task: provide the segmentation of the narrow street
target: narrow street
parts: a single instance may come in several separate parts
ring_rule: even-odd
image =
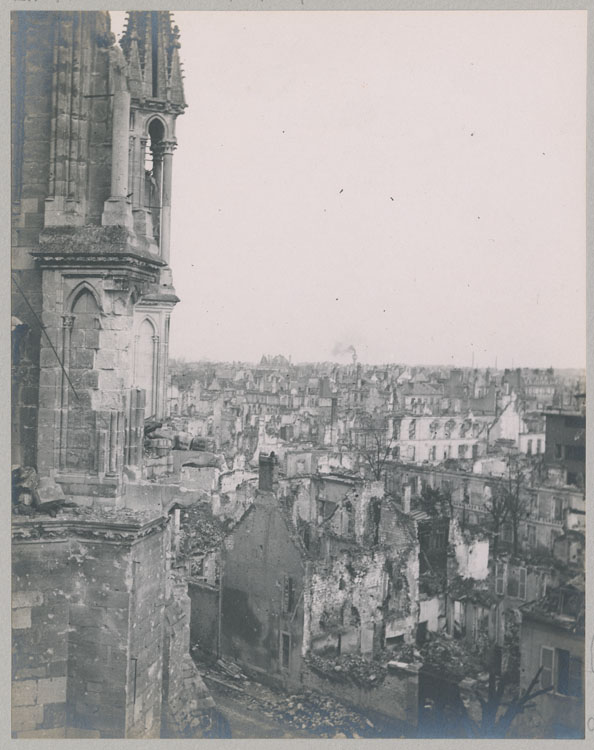
[[[308,691],[297,693],[285,693],[280,690],[272,689],[244,676],[240,673],[234,677],[227,673],[217,665],[209,667],[201,664],[200,669],[217,707],[225,716],[228,722],[232,738],[382,738],[402,736],[393,727],[373,721],[356,711],[331,698]]]
[[[276,738],[313,737],[313,733],[309,732],[290,730],[252,706],[243,698],[219,685],[218,686],[206,680],[217,707],[224,715],[229,722],[232,739],[257,738],[267,739]]]

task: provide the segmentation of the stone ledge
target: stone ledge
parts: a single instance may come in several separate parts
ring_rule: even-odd
[[[23,518],[15,517],[12,521],[12,542],[37,542],[61,540],[72,538],[78,538],[124,544],[128,544],[164,529],[169,520],[164,516],[131,511],[127,509],[95,509],[83,508],[85,512],[63,511],[59,517],[53,518],[38,516]]]

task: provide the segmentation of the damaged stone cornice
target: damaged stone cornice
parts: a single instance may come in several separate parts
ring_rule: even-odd
[[[176,294],[168,292],[149,292],[144,294],[139,304],[162,305],[164,310],[165,309],[176,304],[180,301]]]
[[[71,538],[120,544],[131,544],[150,535],[163,530],[168,522],[168,518],[164,516],[159,516],[149,520],[142,516],[136,520],[121,521],[108,519],[71,517],[43,518],[38,516],[31,518],[12,518],[12,541],[17,542],[32,542],[57,541]]]
[[[53,227],[44,229],[40,236],[40,249],[30,252],[41,268],[90,269],[102,269],[122,271],[140,276],[151,282],[157,281],[159,269],[167,265],[163,259],[138,247],[135,237],[122,227]]]

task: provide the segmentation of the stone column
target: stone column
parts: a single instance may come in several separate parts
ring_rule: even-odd
[[[145,137],[140,139],[140,148],[138,164],[137,184],[138,196],[138,204],[141,209],[144,209],[146,204],[145,195],[145,165],[147,141],[148,139]]]
[[[112,160],[111,183],[111,197],[126,197],[128,186],[128,161],[129,139],[130,101],[130,95],[128,91],[121,90],[114,93],[112,118]]]
[[[161,416],[165,418],[169,417],[168,398],[168,372],[169,348],[170,314],[167,314],[165,318],[165,323],[163,347],[162,360],[163,364],[162,379],[162,397]]]
[[[158,244],[160,243],[161,231],[162,192],[163,145],[159,143],[152,147],[152,157],[153,161],[152,176],[155,184],[154,195],[149,195],[149,201],[154,237]]]
[[[112,409],[109,413],[108,442],[108,458],[106,470],[106,474],[110,476],[115,476],[117,472],[117,439],[118,435],[117,430],[118,413]]]
[[[159,335],[153,335],[153,366],[152,383],[151,402],[149,405],[150,415],[157,416],[158,406],[159,380],[160,361]]]
[[[130,135],[129,140],[128,165],[128,183],[127,196],[131,197],[132,204],[134,205],[138,198],[138,194],[135,193],[136,181],[136,175],[138,168],[138,139],[134,136]]]
[[[115,90],[113,97],[112,122],[112,155],[111,178],[111,196],[105,203],[102,218],[102,225],[106,226],[115,225],[124,225],[132,228],[132,218],[129,201],[127,200],[128,186],[129,154],[130,102],[130,95],[128,91],[122,90]]]
[[[160,243],[161,256],[165,262],[169,264],[170,252],[171,209],[172,177],[172,164],[173,152],[176,146],[175,142],[171,141],[164,142],[163,162],[162,199]]]
[[[62,371],[61,388],[60,417],[59,456],[59,469],[63,471],[66,466],[67,433],[69,397],[69,384],[64,371]],[[74,320],[74,316],[70,314],[62,316],[62,360],[64,368],[70,369],[70,357],[71,339]]]

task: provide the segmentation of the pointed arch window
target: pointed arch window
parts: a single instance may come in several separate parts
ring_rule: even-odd
[[[146,394],[146,412],[145,417],[153,416],[156,411],[156,387],[157,347],[158,340],[154,324],[146,317],[140,325],[136,339],[135,380],[135,386],[144,389]]]
[[[64,324],[70,331],[65,360],[68,367],[70,381],[77,392],[83,393],[86,388],[93,387],[93,376],[95,353],[99,346],[99,308],[94,295],[89,289],[83,288],[76,297],[71,307],[71,314],[65,317]],[[96,471],[96,432],[95,413],[78,400],[73,400],[67,397],[67,409],[66,448],[63,458],[63,468],[77,471],[92,472]],[[68,389],[64,385],[64,395],[68,396]]]
[[[145,187],[144,191],[145,203],[145,208],[150,211],[152,217],[153,233],[154,237],[158,242],[160,230],[160,223],[162,204],[162,175],[165,128],[162,120],[155,116],[148,125],[149,147],[145,151],[145,162],[144,166],[145,178]]]

